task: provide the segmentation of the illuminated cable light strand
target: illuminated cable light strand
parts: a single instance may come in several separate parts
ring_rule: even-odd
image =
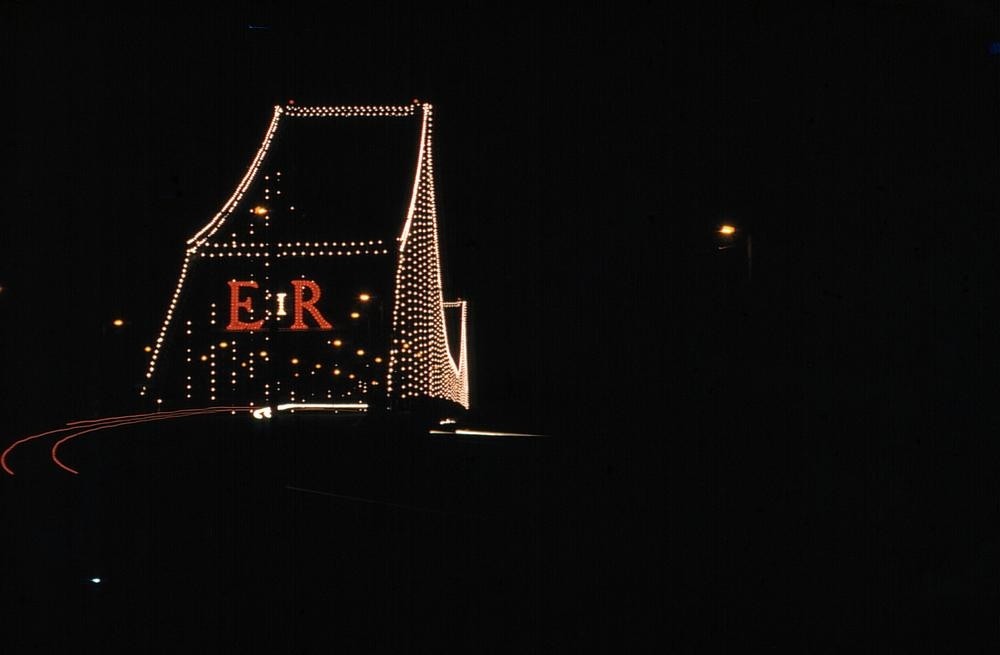
[[[393,345],[403,346],[390,351],[389,371],[387,377],[387,390],[392,393],[395,373],[399,373],[398,389],[400,398],[405,399],[413,394],[414,383],[419,387],[427,387],[420,378],[423,371],[415,366],[408,351],[417,334],[413,329],[419,325],[422,312],[422,294],[420,288],[411,289],[411,280],[415,279],[411,260],[421,257],[416,247],[409,247],[410,233],[415,220],[419,221],[418,198],[425,180],[424,163],[427,144],[427,135],[429,120],[429,109],[425,106],[423,110],[419,146],[413,187],[404,225],[399,239],[399,257],[396,275],[396,299],[394,305],[392,320]]]
[[[449,301],[441,303],[444,309],[460,308],[459,361],[457,366],[451,356],[450,348],[448,355],[450,360],[452,377],[448,381],[448,387],[445,394],[451,397],[458,397],[458,403],[467,408],[469,404],[469,378],[467,348],[467,336],[468,306],[467,301],[460,300],[456,301]]]
[[[411,116],[415,114],[419,105],[415,104],[395,106],[374,105],[356,106],[304,106],[288,105],[283,108],[285,113],[290,117],[402,117]]]
[[[234,210],[254,180],[266,156],[278,127],[283,110],[281,106],[275,106],[273,116],[265,135],[264,139],[248,169],[234,193],[224,205],[222,210],[217,213],[206,225],[187,241],[188,245],[195,244],[195,248],[215,234],[222,226],[227,218]],[[207,232],[207,236],[203,236]]]
[[[178,302],[189,269],[191,253],[187,253],[183,261],[179,278],[167,310],[165,318],[157,338],[150,357],[150,361],[145,376],[147,380],[151,379],[155,371],[156,363],[163,345],[165,341],[168,329]],[[143,384],[140,395],[145,395],[148,389],[148,385]]]
[[[278,126],[282,110],[280,106],[276,106],[263,142],[246,173],[235,191],[220,211],[206,225],[187,241],[189,245],[178,281],[154,348],[146,374],[146,379],[151,380],[155,371],[155,365],[161,348],[166,338],[170,323],[186,279],[191,258],[198,250],[199,246],[216,233],[225,222],[226,217],[232,213],[254,179],[270,146]],[[148,390],[148,385],[144,383],[139,394],[144,396]]]
[[[447,398],[468,408],[467,358],[463,360],[464,344],[460,345],[459,364],[455,363],[450,351],[445,326],[437,227],[432,155],[433,123],[432,107],[425,103],[414,186],[405,224],[398,240],[400,253],[396,276],[396,299],[393,312],[393,335],[386,389],[404,399],[420,396]],[[467,311],[463,305],[463,322]]]

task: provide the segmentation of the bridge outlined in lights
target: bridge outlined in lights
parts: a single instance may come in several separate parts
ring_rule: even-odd
[[[178,279],[150,354],[140,395],[162,409],[216,403],[273,406],[285,404],[354,405],[378,408],[405,407],[424,399],[453,404],[458,411],[469,408],[467,333],[468,306],[466,300],[444,300],[433,163],[433,106],[415,101],[409,105],[320,107],[276,106],[261,143],[244,176],[220,211],[187,240]]]
[[[441,419],[425,434],[464,437],[536,437],[545,435],[459,429],[454,418],[470,407],[466,300],[444,300],[433,169],[432,105],[415,101],[410,105],[326,107],[275,106],[262,142],[239,184],[220,210],[187,241],[180,273],[155,342],[143,349],[150,354],[140,394],[151,407],[138,413],[74,421],[13,441],[0,454],[0,470],[14,476],[9,455],[21,445],[45,446],[53,464],[72,475],[79,472],[60,458],[60,448],[82,437],[129,427],[199,417],[231,415],[266,420],[280,413],[366,414],[373,410],[416,409],[423,400],[434,403]],[[295,125],[336,124],[334,143],[351,156],[339,167],[324,167],[330,146],[321,138],[297,140]],[[406,178],[394,186],[376,177],[385,168]],[[312,161],[302,153],[315,146],[322,150]],[[386,164],[385,153],[394,153],[396,161]],[[381,147],[394,140],[398,148]]]

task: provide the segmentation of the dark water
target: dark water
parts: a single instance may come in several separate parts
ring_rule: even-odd
[[[138,652],[318,652],[341,646],[368,652],[397,652],[443,646],[531,651],[552,638],[544,629],[545,598],[551,564],[545,516],[551,509],[542,472],[548,469],[554,440],[440,436],[402,429],[361,430],[323,417],[282,417],[267,427],[229,415],[98,433],[65,448],[64,459],[81,472],[76,477],[55,468],[47,459],[47,448],[25,449],[11,458],[18,477],[4,479],[6,563],[3,578],[7,652],[40,652],[57,648],[123,647]]]
[[[996,592],[989,582],[996,539],[985,529],[965,530],[971,507],[988,507],[981,493],[964,502],[945,454],[915,453],[893,464],[931,473],[906,497],[893,501],[858,478],[856,461],[844,455],[842,471],[832,473],[778,439],[769,445],[710,422],[675,422],[673,431],[644,431],[636,424],[600,431],[601,445],[582,441],[586,428],[545,438],[439,436],[397,425],[368,426],[322,416],[280,416],[269,423],[225,415],[104,431],[70,442],[60,455],[81,473],[75,477],[51,465],[46,444],[19,449],[9,460],[19,475],[0,477],[3,526],[2,601],[5,653],[114,648],[138,652],[421,652],[442,648],[502,652],[581,652],[589,647],[708,652],[744,643],[776,650],[794,645],[808,652],[954,646],[977,653],[988,639]]]

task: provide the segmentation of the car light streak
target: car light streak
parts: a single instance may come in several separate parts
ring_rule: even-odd
[[[65,426],[30,435],[11,443],[0,455],[0,465],[6,473],[12,476],[16,475],[7,462],[8,455],[18,446],[47,436],[64,432],[80,427],[100,425],[105,426],[111,426],[121,422],[150,417],[159,417],[168,418],[185,416],[194,412],[201,412],[205,410],[233,411],[248,408],[240,406],[216,406],[212,407],[177,410],[166,412],[153,412],[149,413],[108,417],[67,422]]]
[[[220,413],[231,412],[235,410],[251,409],[249,406],[231,407],[214,407],[197,410],[188,410],[181,414],[147,416],[100,425],[72,433],[59,439],[51,448],[50,455],[53,462],[61,468],[73,474],[79,474],[79,472],[63,463],[58,456],[58,449],[66,442],[79,436],[96,431],[129,425],[167,420]]]
[[[305,410],[320,410],[324,409],[343,410],[365,411],[369,408],[367,403],[285,403],[277,406],[277,411],[294,410],[298,409]]]
[[[488,431],[483,431],[464,429],[457,429],[453,431],[429,430],[429,434],[455,436],[453,435],[474,436],[495,436],[518,437],[544,437],[547,435],[522,433],[512,433]]]

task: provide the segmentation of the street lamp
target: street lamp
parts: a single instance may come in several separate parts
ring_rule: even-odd
[[[735,246],[733,242],[739,230],[733,225],[727,223],[721,225],[718,229],[718,234],[723,237],[727,245],[718,246],[718,250],[723,250],[731,248]],[[748,276],[748,281],[752,281],[752,234],[746,233],[745,241],[746,247],[746,256]]]

